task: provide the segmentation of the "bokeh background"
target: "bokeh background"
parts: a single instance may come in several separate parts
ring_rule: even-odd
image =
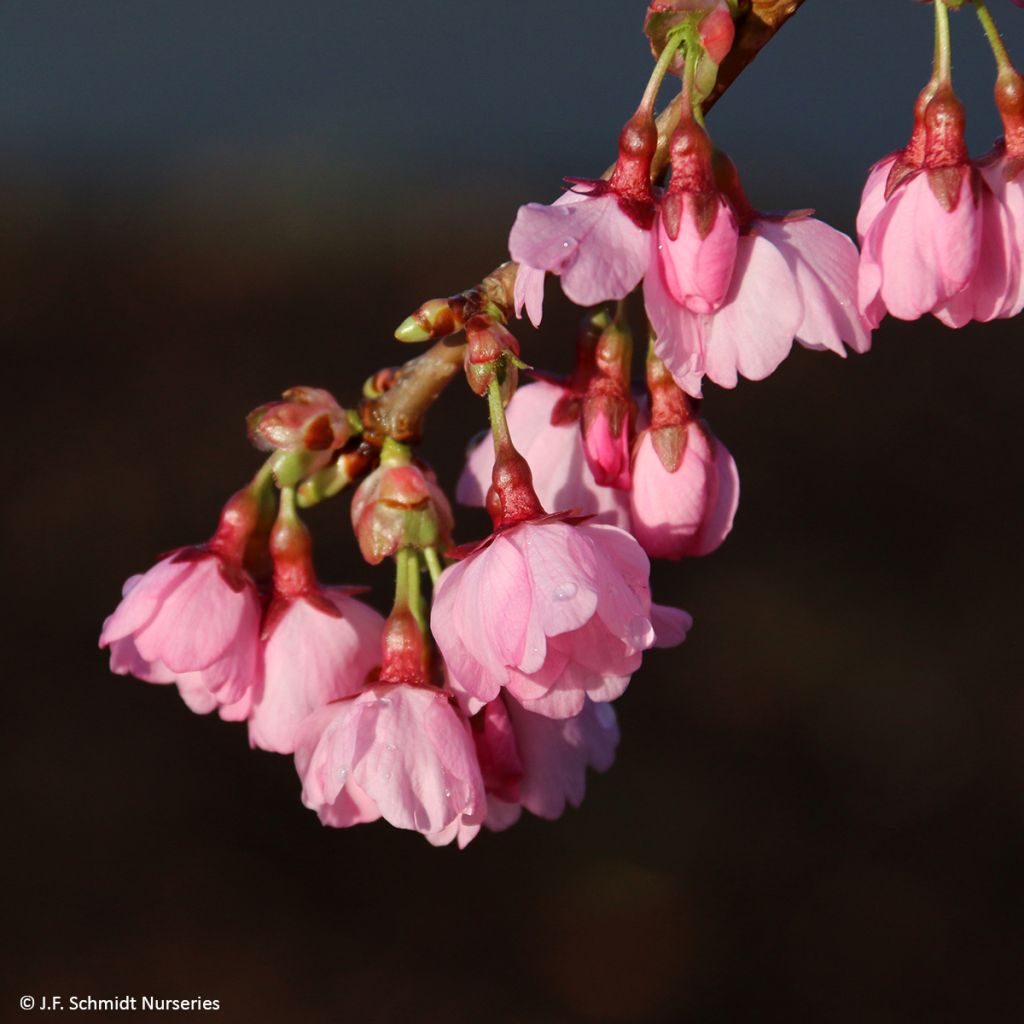
[[[389,333],[423,299],[469,286],[500,260],[517,203],[554,198],[562,175],[600,174],[649,73],[640,2],[355,2],[34,0],[0,10],[0,308],[7,394],[5,697],[3,704],[5,1020],[21,993],[217,997],[223,1021],[663,1022],[1019,1020],[1024,1009],[1021,858],[1024,851],[1024,682],[1021,667],[1022,320],[950,332],[932,321],[884,325],[867,357],[796,352],[769,381],[710,392],[704,410],[739,461],[744,491],[734,534],[715,557],[656,569],[659,598],[688,607],[697,625],[683,649],[653,654],[618,706],[624,736],[615,768],[591,780],[585,804],[555,824],[530,819],[461,853],[379,825],[333,832],[302,807],[291,759],[249,751],[243,728],[190,714],[172,691],[109,675],[95,638],[125,579],[166,549],[208,536],[222,501],[258,464],[244,437],[244,412],[294,383],[317,384],[351,399],[369,372],[407,356]],[[757,206],[810,207],[849,230],[867,165],[906,140],[915,93],[929,73],[931,10],[907,0],[811,0],[714,111],[712,130],[735,157]],[[954,17],[955,71],[978,154],[996,134],[990,59],[969,11]],[[370,585],[383,608],[391,581],[356,558],[343,498],[311,515],[322,578]],[[459,388],[434,412],[424,453],[452,485],[469,431],[485,425],[478,402]],[[527,359],[565,368],[575,314],[552,287],[542,332],[518,329]],[[1024,59],[1024,11],[992,0],[1012,48]],[[485,529],[477,513],[461,518],[462,540]]]

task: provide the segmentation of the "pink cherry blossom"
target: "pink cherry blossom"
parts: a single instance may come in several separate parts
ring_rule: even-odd
[[[904,179],[886,201],[885,193],[895,155],[873,168],[864,189],[857,225],[862,247],[858,284],[858,305],[873,328],[878,325],[886,311],[898,319],[913,320],[946,305],[968,286],[978,269],[985,213],[975,194],[977,183],[973,169],[965,168],[950,209],[937,198],[930,173],[924,169]],[[999,210],[992,206],[988,218],[989,227],[998,233]]]
[[[318,813],[323,824],[344,827],[383,818],[397,828],[416,830],[437,842],[442,834],[451,842],[461,824],[470,825],[482,819],[486,811],[486,797],[469,727],[442,691],[428,687],[380,683],[353,697],[331,703],[308,717],[299,729],[294,760],[303,785],[302,802]]]
[[[131,634],[109,642],[110,658],[110,670],[117,675],[131,675],[143,681],[156,684],[175,684],[181,698],[192,712],[204,715],[217,709],[221,718],[227,721],[241,721],[248,717],[251,706],[251,691],[247,691],[240,699],[230,704],[220,704],[217,698],[206,686],[202,671],[175,674],[162,661],[148,662],[140,655]],[[128,578],[122,591],[126,595],[142,579],[141,575]],[[110,620],[111,616],[104,622],[104,632]]]
[[[540,324],[544,271],[560,275],[564,292],[571,301],[582,306],[623,298],[637,286],[646,271],[650,256],[649,239],[650,231],[624,208],[617,193],[612,188],[577,185],[549,206],[533,203],[520,207],[509,238],[510,255],[520,264],[516,285],[516,311],[520,316],[524,305],[535,327]]]
[[[715,312],[723,304],[733,274],[739,235],[735,216],[729,203],[717,193],[708,199],[683,192],[674,198],[675,215],[672,219],[676,232],[673,236],[664,206],[656,232],[652,232],[653,256],[668,292],[673,299],[692,313],[707,314]],[[701,217],[714,220],[701,226]]]
[[[142,670],[141,678],[153,677],[149,681],[169,681],[161,677],[171,673],[177,679],[192,673],[200,674],[202,686],[224,704],[233,704],[261,683],[262,664],[259,635],[262,607],[254,583],[246,574],[213,551],[200,548],[187,548],[168,556],[142,576],[130,581],[115,612],[106,621],[100,637],[101,649],[130,637],[135,654],[126,656],[124,644],[119,645],[117,657],[127,666],[135,657],[150,668]]]
[[[656,333],[655,351],[670,369],[678,385],[693,397],[700,397],[704,375],[723,387],[735,387],[739,375],[755,381],[769,376],[787,356],[795,339],[809,349],[827,349],[844,356],[843,342],[860,353],[870,346],[870,331],[855,307],[858,253],[850,238],[812,217],[786,219],[757,218],[739,239],[732,279],[721,306],[711,314],[694,313],[674,300],[663,273],[648,273],[643,282],[646,310]]]
[[[972,320],[981,322],[1014,317],[1024,308],[1024,176],[1007,181],[1004,175],[1005,155],[981,166],[979,187],[980,231],[978,264],[968,284],[954,296],[933,309],[935,316],[949,327],[958,328]]]
[[[661,429],[681,432],[684,448],[674,471],[666,469],[655,445],[656,431],[645,431],[638,441],[634,456],[631,498],[632,532],[649,556],[675,559],[709,554],[719,546],[731,530],[739,498],[739,480],[735,462],[726,448],[700,421],[692,420],[686,425]]]
[[[613,526],[546,521],[521,523],[498,531],[489,542],[443,572],[435,590],[431,619],[432,632],[451,673],[451,686],[481,705],[495,699],[504,687],[530,711],[558,718],[570,717],[581,712],[586,698],[605,702],[621,695],[641,660],[642,652],[656,644],[670,646],[682,641],[691,620],[683,611],[651,607],[648,558],[633,537]]]
[[[498,832],[517,821],[523,808],[542,818],[553,820],[561,816],[567,804],[577,808],[584,798],[586,768],[604,773],[613,763],[619,739],[619,730],[612,705],[587,700],[579,714],[571,718],[555,719],[528,711],[506,693],[486,706],[473,720],[473,733],[487,793],[486,827]]]
[[[578,421],[552,423],[552,416],[560,402],[571,396],[567,389],[545,381],[520,386],[507,407],[506,414],[510,430],[520,451],[530,464],[533,485],[543,506],[556,511],[578,510],[581,514],[594,515],[594,521],[629,528],[628,496],[624,491],[597,485],[585,458]],[[494,450],[490,437],[486,437],[471,448],[456,490],[457,500],[464,505],[483,506],[490,483],[494,460]]]
[[[358,693],[372,668],[379,662],[383,618],[376,611],[349,595],[345,588],[325,587],[317,589],[314,601],[305,596],[282,601],[264,644],[264,682],[253,704],[249,720],[249,737],[253,746],[281,753],[293,753],[299,726],[309,714],[332,701]]]

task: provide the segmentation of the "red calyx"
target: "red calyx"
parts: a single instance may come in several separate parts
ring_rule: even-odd
[[[411,611],[404,608],[396,608],[386,621],[382,638],[382,661],[377,682],[426,686],[430,685],[430,653],[425,641],[423,633]]]
[[[273,584],[275,595],[288,600],[317,594],[318,588],[312,562],[312,543],[309,533],[296,516],[279,516],[270,536],[270,550],[274,568]]]
[[[492,474],[492,483],[486,498],[486,507],[496,530],[546,514],[533,487],[531,470],[526,460],[512,446],[503,446],[497,454]]]
[[[1024,170],[1024,78],[1014,68],[1003,68],[998,75],[995,91],[995,100],[1003,125],[1006,150],[1006,162],[1004,166],[1004,175],[1009,181]]]
[[[649,230],[653,224],[655,214],[654,197],[651,185],[651,166],[657,147],[657,129],[650,110],[639,109],[621,130],[619,140],[619,155],[610,180],[593,182],[579,181],[575,184],[589,185],[591,195],[599,195],[609,188],[616,194],[620,208],[642,229]]]

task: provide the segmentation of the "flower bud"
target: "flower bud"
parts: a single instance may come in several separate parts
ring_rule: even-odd
[[[451,544],[451,533],[454,523],[451,507],[430,469],[410,463],[403,464],[383,464],[362,482],[354,495],[351,509],[352,523],[363,557],[374,566],[404,547],[424,548],[431,547],[448,548]]]
[[[481,397],[487,394],[491,381],[497,376],[501,384],[503,401],[506,405],[514,392],[518,379],[518,369],[516,362],[520,351],[518,342],[510,331],[487,314],[476,314],[465,325],[467,344],[465,360],[465,372],[470,388]]]
[[[629,486],[629,455],[632,428],[635,420],[636,407],[631,395],[629,381],[632,352],[632,339],[624,323],[617,320],[607,326],[598,339],[594,354],[594,372],[582,403],[581,425],[584,451],[589,467],[597,484],[626,490]]]
[[[252,443],[262,450],[274,452],[271,458],[271,467],[280,486],[291,487],[330,463],[334,452],[345,444],[352,435],[353,425],[350,416],[326,390],[296,386],[284,392],[281,401],[266,404],[255,409],[247,418],[248,433]]]

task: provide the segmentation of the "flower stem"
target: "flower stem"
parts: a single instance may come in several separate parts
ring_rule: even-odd
[[[443,567],[440,561],[436,547],[428,547],[423,549],[423,554],[425,562],[431,578],[432,585],[436,586],[439,579],[443,571]]]
[[[645,110],[652,113],[656,98],[672,60],[683,40],[683,32],[681,28],[669,33],[665,45],[651,74],[639,106],[639,110]]]
[[[1001,36],[984,0],[973,0],[977,16],[981,24],[993,54],[999,70],[1013,69],[1013,65]]]
[[[935,18],[935,48],[933,81],[945,83],[951,83],[951,51],[949,21],[949,13],[944,0],[934,0]]]
[[[511,447],[511,438],[505,413],[500,384],[495,374],[488,385],[488,405],[491,429],[496,455]]]

